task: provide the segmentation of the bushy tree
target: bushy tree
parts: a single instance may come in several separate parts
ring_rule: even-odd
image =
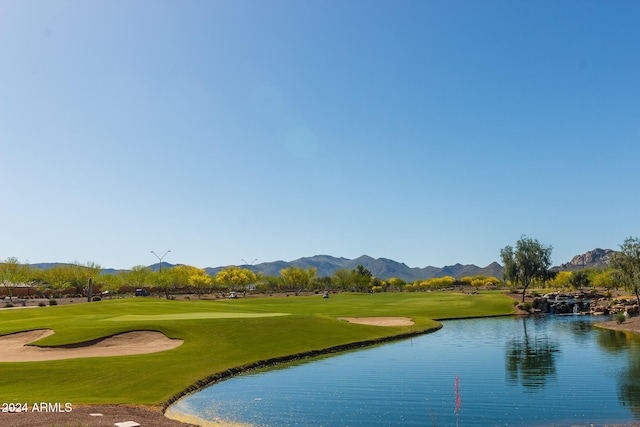
[[[75,288],[77,295],[86,295],[89,278],[97,278],[100,274],[102,270],[101,266],[93,262],[89,262],[83,265],[76,262],[68,265],[71,285]]]
[[[524,302],[526,291],[532,282],[537,279],[544,281],[548,276],[548,270],[551,265],[551,257],[552,247],[541,244],[537,239],[533,239],[523,235],[516,243],[516,247],[507,246],[500,251],[500,255],[504,266],[504,278],[512,283],[513,286],[522,285],[523,289],[522,300]]]
[[[402,292],[402,291],[406,284],[406,282],[400,278],[392,277],[386,281],[389,288],[396,289]]]
[[[317,269],[314,267],[305,268],[292,266],[281,270],[280,272],[283,282],[286,286],[295,290],[295,294],[299,295],[300,292],[308,287],[317,273]]]
[[[592,282],[593,286],[599,288],[612,289],[616,287],[616,281],[614,277],[613,270],[611,269],[605,269],[605,270],[598,272],[593,275]]]
[[[371,288],[373,276],[370,270],[369,270],[361,264],[358,264],[356,269],[352,270],[352,282],[356,289],[361,292],[367,291]]]
[[[66,265],[57,265],[47,270],[43,270],[40,275],[43,283],[42,290],[46,292],[51,292],[54,296],[58,296],[68,289],[72,287],[71,282],[72,278]]]
[[[620,251],[613,254],[611,258],[610,264],[613,270],[613,275],[623,286],[628,292],[633,292],[640,302],[640,239],[636,237],[628,237],[620,247]]]
[[[561,289],[568,288],[571,282],[572,273],[568,271],[561,271],[556,274],[554,278],[549,281],[549,283],[552,287]]]
[[[152,272],[148,266],[138,265],[131,268],[131,270],[122,272],[121,275],[123,282],[128,285],[135,288],[143,288],[147,283],[148,285]]]
[[[462,277],[459,281],[468,285],[476,287],[483,287],[494,286],[500,283],[500,280],[492,276],[477,275],[472,277],[468,276]]]
[[[95,282],[100,286],[101,291],[108,291],[110,296],[115,293],[118,293],[124,284],[123,276],[119,274],[101,274]]]
[[[162,291],[165,295],[166,299],[171,299],[172,292],[175,288],[175,283],[173,275],[170,269],[165,269],[154,272],[152,272],[149,277],[149,280],[153,286]]]
[[[6,290],[10,300],[12,300],[13,294],[13,290],[17,285],[29,282],[30,280],[29,274],[30,268],[27,264],[21,264],[17,258],[13,257],[10,257],[0,263],[0,280],[3,286]]]
[[[335,270],[332,277],[332,281],[335,287],[339,288],[343,290],[348,290],[352,285],[353,275],[354,275],[353,271],[345,268]]]
[[[205,270],[193,266],[185,265],[179,265],[171,269],[175,284],[180,287],[187,287],[193,289],[196,294],[200,297],[204,289],[211,287],[213,280]]]
[[[407,290],[417,291],[434,290],[445,289],[443,288],[451,287],[455,282],[455,278],[451,276],[445,276],[440,278],[432,278],[420,281],[414,282],[411,286],[407,285]]]
[[[587,287],[590,282],[587,272],[581,270],[579,271],[575,271],[571,273],[570,282],[571,286],[575,289],[579,289],[583,287]]]
[[[218,272],[216,276],[216,281],[227,286],[230,290],[234,291],[246,289],[247,285],[257,282],[257,275],[248,269],[243,269],[236,266],[230,266]]]
[[[59,295],[67,289],[74,288],[76,295],[86,295],[89,278],[97,279],[103,269],[98,264],[91,262],[84,265],[75,262],[70,264],[63,264],[57,265],[46,271],[42,276],[43,280],[53,292],[54,294]]]

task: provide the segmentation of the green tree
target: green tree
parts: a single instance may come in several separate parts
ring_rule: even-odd
[[[574,289],[578,289],[589,286],[590,281],[588,275],[586,271],[581,270],[579,271],[574,271],[571,275],[569,281],[571,285]]]
[[[152,272],[149,277],[149,280],[156,288],[164,293],[166,299],[171,299],[171,294],[175,287],[175,283],[173,275],[170,269],[164,269],[160,271]]]
[[[614,276],[623,286],[628,292],[633,292],[640,302],[640,239],[636,237],[628,237],[620,247],[620,251],[613,254],[611,258],[610,265],[612,267]]]
[[[524,302],[526,291],[530,284],[537,279],[543,281],[547,279],[548,275],[548,270],[551,265],[551,257],[552,247],[543,245],[536,239],[523,236],[516,242],[516,247],[507,246],[500,251],[500,255],[504,266],[504,273],[505,280],[509,280],[514,287],[519,283],[523,286],[522,301]]]
[[[331,279],[335,287],[344,290],[348,290],[352,283],[353,272],[351,270],[344,268],[335,270]]]
[[[96,284],[100,286],[101,291],[105,292],[106,291],[110,297],[115,293],[119,293],[120,289],[124,284],[123,276],[119,274],[104,274],[100,275],[96,281]]]
[[[63,292],[72,287],[71,280],[73,279],[71,270],[67,264],[59,264],[61,265],[56,265],[47,270],[43,270],[42,276],[42,280],[46,285],[46,291],[49,291],[56,297],[60,296]]]
[[[18,259],[14,257],[10,257],[0,264],[0,280],[3,286],[6,290],[10,300],[12,300],[13,294],[13,290],[17,285],[26,283],[30,281],[29,272],[30,269],[28,265],[20,263]]]
[[[280,273],[284,284],[291,289],[295,289],[295,294],[299,295],[301,291],[308,288],[317,273],[317,269],[314,267],[309,267],[307,268],[291,266],[281,270]]]
[[[331,277],[327,276],[323,276],[319,277],[313,277],[311,285],[317,290],[322,290],[326,291],[332,288],[332,281]]]
[[[505,248],[501,249],[500,254],[503,264],[503,278],[505,282],[508,285],[515,288],[517,285],[519,280],[518,275],[518,268],[515,257],[514,250],[512,246],[506,246]]]
[[[101,266],[93,262],[89,262],[84,265],[77,262],[61,266],[61,275],[65,277],[65,281],[74,287],[77,295],[86,295],[89,278],[97,279],[102,270]]]
[[[373,278],[371,271],[366,268],[361,264],[358,264],[354,270],[353,269],[352,281],[354,285],[358,291],[363,292],[369,290],[372,284]]]
[[[257,285],[258,290],[269,292],[272,292],[280,290],[282,283],[281,278],[277,276],[268,276],[260,274],[257,278]]]
[[[140,265],[136,265],[128,271],[123,271],[121,274],[124,283],[127,285],[137,289],[142,288],[149,282],[152,272],[150,268],[146,266]]]

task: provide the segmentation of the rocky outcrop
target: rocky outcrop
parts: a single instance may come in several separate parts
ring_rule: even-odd
[[[558,267],[554,267],[551,271],[572,271],[581,270],[587,268],[599,268],[608,266],[612,255],[615,251],[608,249],[597,248],[584,254],[574,256],[570,262],[562,264]]]

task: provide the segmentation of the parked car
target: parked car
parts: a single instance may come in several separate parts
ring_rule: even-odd
[[[135,290],[135,296],[149,296],[150,294],[150,292],[148,290],[139,288]]]

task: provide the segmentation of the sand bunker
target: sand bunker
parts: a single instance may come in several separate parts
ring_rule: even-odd
[[[36,330],[0,336],[0,362],[23,362],[57,360],[73,358],[102,357],[144,354],[159,352],[174,349],[182,344],[183,340],[169,338],[160,332],[148,331],[137,331],[124,333],[105,338],[83,343],[54,347],[41,347],[24,345],[54,334],[53,330]]]
[[[366,317],[359,318],[358,316],[354,318],[339,318],[342,320],[352,323],[379,326],[409,326],[415,324],[410,318],[402,317]]]

